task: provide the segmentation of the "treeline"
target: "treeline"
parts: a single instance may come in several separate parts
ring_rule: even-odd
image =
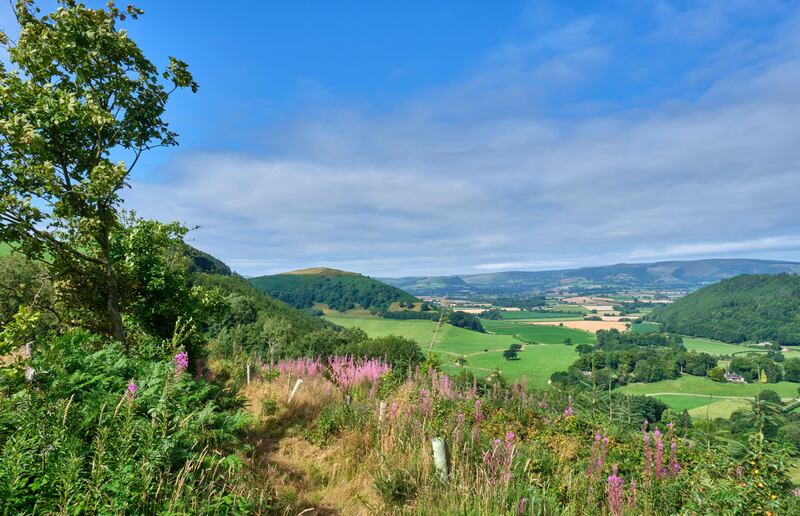
[[[787,381],[800,383],[800,359],[794,358],[786,359],[781,352],[772,351],[768,353],[749,353],[745,356],[736,356],[730,361],[727,370],[719,367],[709,371],[708,375],[710,379],[717,381],[725,381],[725,372],[730,372],[740,375],[746,382],[775,383],[782,381]]]
[[[380,316],[387,319],[406,320],[437,320],[440,316],[440,311],[414,311],[410,310],[402,311],[389,311],[387,310],[380,312]]]
[[[568,370],[554,373],[550,378],[554,383],[564,386],[599,385],[615,387],[629,383],[640,382],[648,383],[677,378],[683,373],[698,376],[706,376],[718,363],[717,358],[709,354],[692,351],[687,352],[680,336],[664,334],[647,334],[625,333],[614,329],[597,331],[596,346],[580,345],[575,347],[580,355]]]
[[[396,302],[412,303],[419,301],[415,297],[397,288],[362,275],[354,274],[324,275],[301,275],[283,274],[249,279],[254,287],[297,308],[310,308],[316,303],[322,303],[335,310],[344,311],[359,308],[380,311],[388,310],[391,303]]]
[[[478,317],[469,313],[458,311],[452,311],[447,314],[447,320],[451,325],[478,332],[485,333],[485,331]]]
[[[738,343],[748,341],[768,341],[783,344],[800,344],[800,291],[800,277],[792,274],[773,275],[745,275],[734,277],[706,287],[677,300],[673,303],[657,309],[646,319],[661,323],[662,330]]]

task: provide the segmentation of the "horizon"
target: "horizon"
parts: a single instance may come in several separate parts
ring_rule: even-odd
[[[301,10],[290,4],[265,3],[231,10],[210,2],[178,2],[137,1],[145,15],[124,25],[154,63],[165,64],[168,52],[187,62],[201,88],[197,94],[180,93],[167,106],[166,118],[179,135],[180,147],[154,150],[135,168],[125,205],[142,216],[200,226],[186,240],[248,276],[280,273],[312,263],[379,277],[455,275],[518,270],[558,270],[603,264],[735,257],[800,261],[800,210],[795,197],[800,188],[800,116],[800,4],[788,1],[722,0],[665,3],[589,2],[510,2],[497,5],[458,2],[390,4],[314,3]],[[0,28],[15,27],[9,4],[0,5]]]
[[[800,261],[773,259],[747,258],[741,257],[719,258],[703,258],[692,260],[668,260],[645,262],[621,262],[610,264],[598,264],[588,265],[572,268],[563,268],[527,270],[515,269],[517,270],[507,270],[489,271],[465,274],[466,273],[456,273],[443,275],[433,274],[418,274],[403,276],[376,276],[351,270],[333,268],[322,265],[310,266],[274,273],[251,276],[243,276],[248,279],[265,276],[289,274],[298,273],[317,269],[337,271],[338,272],[359,274],[376,279],[398,279],[420,277],[440,277],[451,276],[455,277],[480,275],[487,274],[520,273],[555,272],[566,270],[576,270],[594,268],[612,267],[630,265],[654,265],[665,263],[677,262],[718,261],[724,260],[735,261],[758,261],[774,263],[780,263],[796,265],[800,265]]]

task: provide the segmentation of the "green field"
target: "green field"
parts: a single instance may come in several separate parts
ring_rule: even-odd
[[[566,370],[578,357],[573,347],[562,344],[540,344],[534,345],[528,344],[518,354],[519,360],[505,360],[502,355],[502,351],[491,351],[487,353],[482,353],[467,357],[467,367],[482,368],[489,370],[496,368],[509,379],[526,378],[528,386],[539,387],[544,386],[554,372]]]
[[[576,360],[577,356],[573,346],[564,345],[563,340],[569,336],[576,343],[593,343],[594,335],[587,332],[554,326],[538,326],[499,321],[484,321],[489,333],[479,333],[444,324],[439,331],[433,351],[440,354],[448,371],[455,372],[461,369],[453,360],[463,356],[466,361],[465,368],[481,377],[496,369],[511,380],[526,377],[529,386],[544,386],[553,372],[564,370]],[[357,317],[337,315],[329,315],[324,318],[342,326],[363,328],[372,338],[392,334],[405,336],[418,342],[423,351],[428,351],[436,323],[431,321],[382,319],[377,317]],[[523,333],[526,337],[541,343],[537,345],[525,345],[518,355],[518,360],[506,360],[501,354],[512,344],[521,342],[514,334]]]
[[[641,322],[643,323],[631,324],[630,331],[634,333],[651,333],[658,332],[660,328],[660,324],[651,322]],[[632,320],[637,316],[631,315]]]
[[[784,398],[796,398],[798,394],[797,390],[800,384],[785,381],[776,383],[762,384],[751,384],[723,383],[715,382],[703,377],[685,375],[678,379],[649,383],[640,383],[632,384],[619,388],[630,394],[648,394],[653,395],[686,394],[706,396],[711,395],[725,397],[740,397],[751,398],[763,390],[773,390]]]
[[[684,410],[691,410],[700,407],[705,407],[710,401],[709,397],[690,396],[680,395],[657,395],[656,398],[662,401],[675,411],[681,412]]]
[[[580,320],[582,317],[582,313],[575,311],[571,313],[540,311],[503,311],[501,316],[503,320]]]
[[[728,355],[745,351],[756,351],[741,346],[710,339],[683,336],[684,345],[688,351],[692,351],[705,352],[714,355]]]
[[[720,418],[728,418],[735,410],[748,408],[750,404],[749,400],[739,399],[721,399],[711,403],[688,410],[689,414],[692,418],[703,419],[707,418],[711,419]]]
[[[425,320],[400,320],[386,319],[370,316],[353,316],[336,314],[338,315],[326,315],[324,319],[344,327],[357,327],[362,329],[371,337],[379,337],[392,334],[406,337],[416,341],[422,349],[427,350],[437,322]]]
[[[595,341],[595,335],[589,332],[565,327],[544,325],[535,325],[502,321],[482,321],[484,328],[489,332],[501,335],[513,335],[526,342],[532,342],[546,344],[563,344],[566,338],[570,338],[573,344],[593,344]]]
[[[789,382],[781,382],[774,384],[747,384],[719,383],[700,377],[686,375],[676,380],[668,380],[647,384],[632,384],[618,389],[627,394],[638,394],[651,395],[661,400],[674,410],[679,411],[686,409],[693,418],[705,418],[728,417],[735,410],[748,407],[751,399],[759,392],[763,390],[773,390],[784,398],[794,398],[798,396],[797,389],[800,384]]]

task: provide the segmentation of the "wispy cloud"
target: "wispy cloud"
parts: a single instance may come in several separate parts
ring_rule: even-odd
[[[272,150],[268,157],[257,151],[218,153],[182,153],[163,168],[159,181],[137,181],[127,200],[144,214],[202,225],[195,242],[247,274],[266,273],[313,265],[341,267],[376,275],[434,274],[524,268],[552,268],[633,260],[737,254],[800,260],[800,145],[800,44],[797,6],[767,3],[764,12],[781,14],[780,20],[764,21],[751,2],[706,2],[704,11],[676,11],[664,5],[643,15],[648,23],[622,39],[615,24],[625,24],[614,12],[558,20],[545,31],[523,27],[514,40],[499,45],[469,75],[447,87],[427,91],[384,113],[342,108],[305,113],[263,130]],[[676,77],[653,77],[662,70],[644,54],[628,57],[624,45],[650,41],[692,49],[674,26],[693,19],[692,36],[702,47],[692,61],[676,67]],[[741,61],[731,57],[740,35],[753,43]],[[744,22],[750,16],[770,29],[756,33]],[[716,20],[694,20],[711,12]],[[602,92],[592,92],[592,84],[602,84]]]

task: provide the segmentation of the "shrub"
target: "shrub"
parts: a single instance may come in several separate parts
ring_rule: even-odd
[[[383,501],[388,505],[401,506],[410,501],[415,497],[418,487],[419,473],[410,471],[403,469],[390,470],[384,469],[377,474],[374,480],[373,485],[375,489]]]

